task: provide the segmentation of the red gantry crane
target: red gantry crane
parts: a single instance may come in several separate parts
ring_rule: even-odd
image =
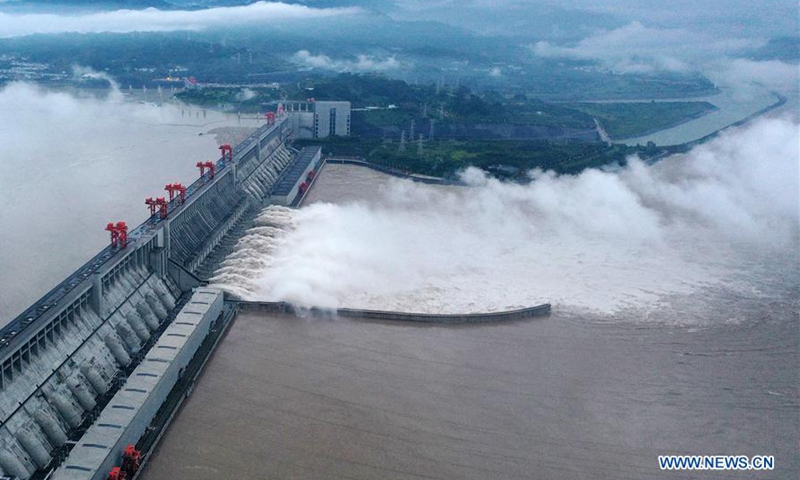
[[[172,184],[166,184],[165,189],[169,194],[169,201],[171,202],[177,196],[179,203],[182,204],[186,201],[186,193],[187,189],[180,183],[174,183]]]
[[[223,160],[226,161],[232,161],[233,157],[233,150],[230,144],[224,144],[220,146],[219,147]]]
[[[112,468],[108,475],[107,480],[127,480],[128,478],[125,472],[119,467],[116,467]]]
[[[107,223],[106,230],[110,232],[111,238],[111,246],[113,247],[126,248],[128,239],[128,228],[125,222],[120,221],[115,224],[113,222]]]
[[[158,197],[154,199],[152,197],[145,200],[146,205],[150,208],[151,217],[155,215],[156,211],[158,211],[161,219],[165,219],[167,217],[168,207],[168,203],[164,197]]]
[[[197,162],[196,166],[200,169],[200,175],[202,178],[205,174],[205,170],[208,169],[209,173],[209,179],[213,179],[215,172],[215,167],[214,163],[210,161],[204,162]]]
[[[133,478],[140,467],[141,461],[141,452],[137,450],[133,444],[129,444],[123,451],[123,455],[122,470],[127,474],[129,478]]]

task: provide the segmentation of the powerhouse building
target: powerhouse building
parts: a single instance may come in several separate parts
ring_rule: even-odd
[[[297,138],[325,138],[331,136],[350,136],[351,104],[347,101],[290,101],[283,104],[289,117],[290,125]]]

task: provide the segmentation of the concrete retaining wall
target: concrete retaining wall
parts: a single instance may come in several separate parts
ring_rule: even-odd
[[[122,452],[126,445],[136,443],[152,420],[209,331],[211,324],[221,315],[223,304],[221,290],[202,287],[197,289],[192,297],[128,379],[124,387],[114,396],[95,422],[86,432],[53,476],[53,480],[104,480],[112,467],[121,465]]]
[[[295,313],[299,311],[314,316],[337,316],[342,317],[424,323],[455,324],[472,323],[498,323],[549,315],[551,308],[549,303],[521,309],[497,312],[457,314],[433,314],[383,311],[359,309],[331,309],[313,308],[299,310],[291,304],[284,302],[255,302],[239,301],[238,305],[241,310],[248,311],[261,311],[277,313]]]
[[[439,177],[426,176],[405,172],[388,167],[368,162],[361,158],[330,157],[326,159],[326,163],[337,164],[344,164],[360,166],[372,169],[395,177],[408,179],[416,182],[428,184],[456,186],[466,186],[466,184],[458,180],[451,180]]]

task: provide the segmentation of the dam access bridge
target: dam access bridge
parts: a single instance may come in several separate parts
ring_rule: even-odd
[[[206,286],[206,281],[266,204],[299,206],[324,163],[320,147],[293,149],[291,124],[286,114],[271,115],[263,126],[237,146],[222,145],[220,158],[213,162],[198,162],[200,176],[192,185],[166,184],[169,197],[147,198],[151,218],[129,232],[123,221],[107,225],[113,242],[0,330],[0,479],[39,480],[130,480],[139,476],[142,467],[199,375],[214,348],[240,309],[272,315],[293,311],[286,304],[250,304],[226,298],[220,290]],[[348,310],[332,313],[353,318],[442,323],[507,321],[549,313],[549,304],[505,313],[467,316],[410,314]],[[313,311],[309,313],[329,316],[331,312]]]

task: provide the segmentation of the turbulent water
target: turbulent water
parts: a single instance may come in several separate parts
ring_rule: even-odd
[[[468,188],[417,185],[358,167],[331,165],[324,167],[303,209],[267,208],[217,273],[217,284],[247,299],[286,300],[308,305],[348,306],[413,311],[487,311],[553,301],[553,312],[549,317],[494,325],[428,326],[344,319],[298,318],[257,312],[241,313],[150,467],[152,478],[173,476],[187,467],[210,474],[263,459],[264,470],[240,473],[240,477],[431,478],[709,479],[709,472],[660,472],[658,455],[774,455],[775,465],[768,478],[797,478],[800,351],[798,331],[798,126],[789,120],[769,120],[736,130],[705,146],[652,167],[634,162],[626,169],[561,177],[539,173],[530,185],[506,185],[467,171]],[[753,471],[725,472],[724,478],[753,478]],[[198,460],[196,449],[211,453]]]
[[[717,309],[719,302],[790,300],[796,297],[798,237],[798,126],[787,120],[766,120],[727,135],[684,156],[671,158],[653,167],[634,161],[627,168],[561,177],[538,171],[529,185],[506,184],[486,178],[477,171],[464,172],[470,188],[419,185],[352,166],[326,166],[303,209],[268,206],[216,274],[213,282],[246,299],[287,300],[298,304],[430,312],[493,311],[549,302],[562,314],[593,314],[601,318],[630,317],[668,323],[699,325],[742,322],[748,308]]]

